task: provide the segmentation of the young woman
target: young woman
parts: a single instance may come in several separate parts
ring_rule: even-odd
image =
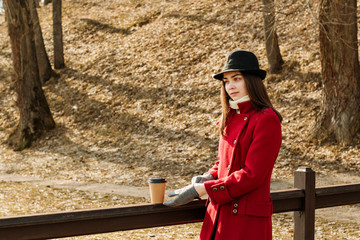
[[[170,197],[177,196],[174,200],[163,203],[169,206],[177,206],[188,203],[197,197],[208,194],[209,198],[207,209],[199,239],[216,239],[227,240],[236,239],[255,240],[272,239],[272,225],[271,221],[272,209],[272,202],[270,194],[270,186],[271,174],[282,142],[281,125],[282,118],[272,105],[262,81],[266,76],[266,71],[259,68],[258,59],[251,51],[236,50],[230,53],[221,72],[212,76],[216,79],[222,81],[221,93],[222,111],[222,116],[219,122],[220,137],[218,159],[214,166],[204,175],[194,177],[190,185],[169,194]]]

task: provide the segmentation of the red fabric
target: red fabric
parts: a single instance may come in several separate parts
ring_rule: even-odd
[[[209,196],[209,202],[200,235],[201,240],[211,239],[215,230],[215,240],[230,240],[234,239],[253,240],[263,240],[272,239],[272,224],[271,220],[272,210],[272,203],[270,193],[270,185],[271,175],[281,144],[282,139],[281,132],[281,125],[279,119],[273,110],[269,108],[264,109],[259,112],[253,108],[250,101],[238,104],[241,114],[236,114],[235,110],[231,110],[229,114],[229,120],[226,130],[226,137],[221,138],[219,144],[219,159],[209,171],[214,176],[215,180],[209,181],[204,183],[207,192]]]

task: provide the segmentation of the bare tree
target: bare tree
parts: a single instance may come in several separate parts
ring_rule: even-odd
[[[264,27],[264,31],[266,50],[267,57],[269,65],[269,69],[271,73],[275,73],[281,70],[282,66],[284,62],[281,55],[279,46],[278,42],[278,38],[276,33],[275,16],[275,11],[274,0],[262,0],[263,4],[263,13]]]
[[[40,77],[41,82],[44,83],[50,79],[52,77],[57,76],[57,75],[53,70],[50,63],[45,47],[43,38],[40,24],[39,19],[36,8],[33,4],[33,7],[31,7],[31,15],[33,23],[34,29],[34,35],[38,65]],[[33,0],[35,3],[39,1],[37,0]]]
[[[8,22],[8,28],[12,50],[14,71],[15,89],[17,96],[17,105],[19,109],[20,117],[18,125],[9,137],[7,141],[9,145],[13,146],[15,150],[21,150],[29,146],[34,139],[46,131],[55,127],[55,123],[52,116],[40,82],[38,68],[34,38],[34,29],[31,16],[31,8],[34,1],[12,0],[4,0],[5,6],[6,18]]]
[[[320,54],[322,70],[323,88],[323,100],[321,114],[317,121],[317,128],[314,135],[320,139],[325,139],[329,137],[334,137],[339,143],[346,144],[350,144],[353,138],[360,129],[360,71],[358,55],[357,30],[357,15],[356,17],[357,5],[356,0],[321,0],[320,5],[319,21],[320,25]]]
[[[60,69],[65,67],[63,49],[63,44],[62,23],[62,0],[53,0],[53,26],[54,46],[54,65],[55,69]]]

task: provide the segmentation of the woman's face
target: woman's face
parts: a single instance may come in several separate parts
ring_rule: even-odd
[[[223,73],[223,81],[225,84],[225,89],[227,93],[233,101],[235,101],[247,95],[248,95],[248,93],[246,87],[244,78],[240,71],[235,71],[233,72],[227,72]]]

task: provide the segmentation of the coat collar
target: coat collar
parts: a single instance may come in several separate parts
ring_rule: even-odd
[[[254,108],[250,100],[248,101],[242,102],[237,104],[239,108],[240,114],[248,114],[251,110],[255,109]],[[233,109],[229,108],[231,109],[229,110],[235,110]]]

